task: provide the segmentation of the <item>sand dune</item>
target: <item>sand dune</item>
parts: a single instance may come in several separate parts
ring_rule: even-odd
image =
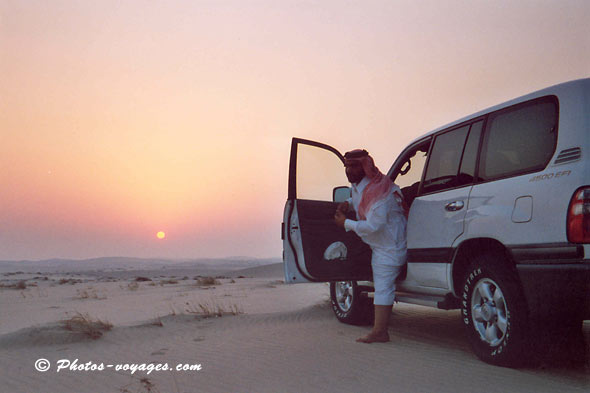
[[[270,278],[283,279],[284,277],[283,265],[280,263],[272,264],[249,268],[233,271],[226,272],[225,274],[230,277],[236,277],[240,276],[262,278]]]
[[[201,285],[193,278],[175,280],[168,277],[150,276],[151,281],[116,280],[102,281],[95,277],[86,282],[60,284],[47,280],[22,290],[0,288],[0,375],[2,392],[337,392],[548,392],[581,392],[590,389],[590,368],[588,362],[575,364],[545,361],[541,367],[517,370],[490,366],[478,360],[472,353],[463,334],[458,313],[400,304],[396,305],[390,327],[391,343],[368,345],[353,341],[369,328],[340,324],[334,317],[328,303],[328,288],[326,284],[284,285],[280,265],[269,265],[233,272],[234,278],[220,278],[212,285]],[[76,311],[113,323],[113,328],[94,341],[80,332],[64,330],[62,320],[72,316]],[[185,371],[172,369],[147,372],[115,369],[124,364],[161,366],[200,365],[200,370]],[[84,371],[56,370],[59,360],[67,360],[91,367],[103,364],[105,369]],[[33,366],[40,357],[49,360],[53,366],[46,372],[37,372]],[[586,350],[590,341],[590,324],[586,323],[584,330]]]

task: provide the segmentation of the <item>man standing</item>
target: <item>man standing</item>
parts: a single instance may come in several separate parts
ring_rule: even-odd
[[[375,319],[373,328],[369,334],[356,340],[363,343],[382,342],[389,342],[388,324],[395,296],[395,280],[407,260],[406,227],[407,223],[401,190],[386,176],[381,173],[366,150],[356,150],[348,152],[344,155],[346,175],[352,186],[351,198],[339,205],[335,214],[335,223],[348,231],[353,230],[372,250],[372,257],[371,261],[375,291],[374,297]],[[346,219],[346,213],[351,209],[355,210],[357,220]]]

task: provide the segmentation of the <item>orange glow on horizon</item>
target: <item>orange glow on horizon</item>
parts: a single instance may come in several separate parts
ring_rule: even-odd
[[[0,260],[11,260],[122,255],[176,257],[242,255],[281,256],[282,244],[278,231],[287,194],[290,144],[293,136],[324,142],[342,151],[366,147],[384,173],[407,143],[427,131],[484,108],[555,83],[587,76],[588,51],[580,50],[587,42],[587,2],[512,2],[508,1],[441,4],[435,0],[420,2],[321,3],[312,7],[267,0],[257,1],[193,2],[183,7],[174,2],[106,1],[98,2],[63,2],[44,7],[32,2],[3,2],[0,17],[1,78],[0,83],[0,224],[7,229],[0,234]],[[310,170],[319,184],[324,178]],[[163,229],[172,230],[172,239]]]

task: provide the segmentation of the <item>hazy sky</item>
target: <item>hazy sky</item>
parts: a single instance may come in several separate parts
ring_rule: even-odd
[[[198,1],[20,1],[0,0],[0,259],[80,258],[101,256],[180,257],[215,257],[237,255],[278,258],[281,254],[280,226],[287,189],[289,141],[294,135],[327,143],[343,151],[363,146],[370,151],[384,172],[407,142],[432,129],[497,103],[561,82],[590,76],[590,2],[586,0],[522,1],[413,1]],[[167,233],[163,241],[155,237],[158,230]]]

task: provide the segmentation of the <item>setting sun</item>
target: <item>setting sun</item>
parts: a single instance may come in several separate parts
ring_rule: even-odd
[[[163,231],[159,231],[156,235],[158,239],[164,239],[166,235],[165,234]]]

